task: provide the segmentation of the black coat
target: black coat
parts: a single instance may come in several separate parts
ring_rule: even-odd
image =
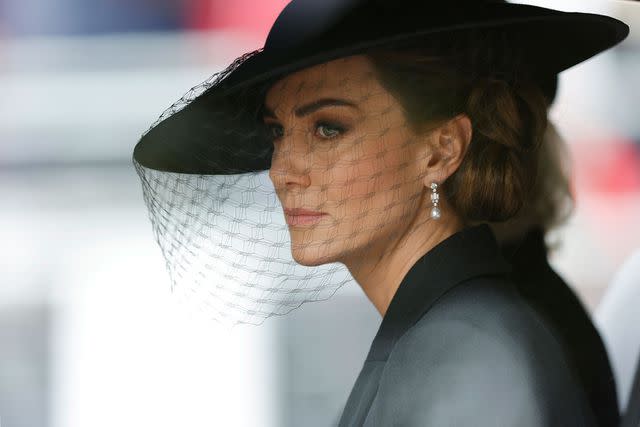
[[[628,403],[627,408],[622,421],[621,427],[640,427],[640,357],[636,364],[634,380],[633,381]]]
[[[482,224],[467,228],[442,241],[415,263],[403,279],[386,312],[343,411],[339,426],[374,426],[435,427],[458,426],[490,427],[596,426],[595,418],[558,332],[520,294],[511,276],[512,267],[505,259],[489,226]]]
[[[544,234],[541,228],[532,228],[519,243],[513,242],[503,246],[504,257],[515,267],[512,276],[522,296],[541,313],[557,332],[571,360],[571,364],[586,394],[599,426],[606,427],[619,427],[620,418],[615,380],[607,353],[601,337],[594,324],[590,315],[572,289],[550,266],[544,241]]]

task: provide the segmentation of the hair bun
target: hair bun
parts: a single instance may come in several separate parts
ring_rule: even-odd
[[[528,193],[535,185],[538,156],[537,151],[542,140],[547,121],[545,100],[540,89],[532,83],[522,82],[517,84],[494,78],[485,78],[477,81],[471,89],[466,108],[473,125],[473,136],[464,160],[457,171],[449,179],[445,187],[451,190],[449,197],[456,209],[468,220],[499,222],[516,216],[524,204]]]

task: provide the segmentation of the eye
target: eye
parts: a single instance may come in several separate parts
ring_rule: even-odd
[[[338,124],[334,123],[326,122],[316,122],[316,130],[320,137],[326,139],[331,139],[336,137],[340,134],[347,130],[342,126]]]
[[[267,136],[268,137],[272,140],[276,140],[283,136],[284,132],[283,128],[281,125],[274,123],[268,123],[264,126],[266,126]]]

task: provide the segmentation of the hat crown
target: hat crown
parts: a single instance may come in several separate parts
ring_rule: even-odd
[[[293,0],[283,9],[272,26],[265,42],[265,48],[274,49],[285,49],[294,47],[322,34],[344,15],[349,10],[365,0]]]
[[[338,47],[363,41],[447,28],[507,18],[529,17],[535,15],[541,16],[561,12],[534,6],[507,3],[503,0],[449,0],[445,2],[414,0],[292,0],[281,12],[272,26],[265,42],[265,49],[294,49],[317,44],[332,44]]]

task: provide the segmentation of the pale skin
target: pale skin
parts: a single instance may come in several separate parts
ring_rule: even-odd
[[[311,225],[289,225],[293,259],[302,265],[313,266],[336,262],[344,264],[383,318],[391,300],[406,274],[416,261],[438,244],[464,227],[464,221],[449,205],[441,193],[439,203],[442,214],[438,220],[431,219],[431,182],[442,184],[459,167],[471,140],[472,128],[469,118],[461,114],[422,133],[411,130],[400,104],[380,83],[374,74],[375,68],[365,55],[355,55],[308,68],[288,75],[270,87],[264,102],[268,112],[263,120],[273,132],[274,153],[269,174],[283,208],[303,208],[327,213],[319,223]]]

